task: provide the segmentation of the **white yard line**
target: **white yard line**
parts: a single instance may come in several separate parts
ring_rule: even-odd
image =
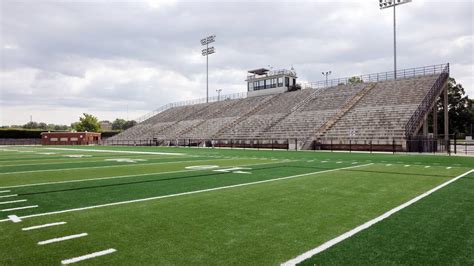
[[[31,206],[27,206],[12,208],[8,209],[4,209],[0,210],[1,212],[5,212],[19,210],[34,208],[36,208],[39,206],[37,205],[33,205]]]
[[[87,233],[82,233],[80,234],[70,235],[68,236],[57,238],[41,241],[36,244],[40,245],[45,245],[58,242],[74,239],[84,237],[88,235]]]
[[[426,192],[400,205],[377,217],[347,232],[337,237],[326,242],[321,245],[298,256],[292,259],[281,264],[286,266],[295,265],[315,255],[352,236],[389,217],[393,214],[403,209],[424,198],[444,187],[473,172],[474,172],[474,168],[454,178],[449,180]]]
[[[221,190],[233,188],[242,187],[273,182],[305,176],[322,174],[337,171],[343,170],[363,167],[372,165],[372,163],[367,164],[333,169],[314,172],[296,175],[289,176],[266,180],[252,182],[233,185],[219,187],[201,190],[180,193],[160,196],[126,201],[117,202],[113,203],[98,205],[85,207],[66,210],[43,213],[28,215],[20,217],[22,219],[52,215],[73,212],[88,210],[99,208],[142,202],[161,199],[202,193]],[[3,219],[5,220],[0,220],[0,222],[11,221],[8,219]]]
[[[54,222],[56,223],[52,223],[40,225],[34,226],[23,228],[22,227],[22,231],[27,231],[40,229],[44,228],[51,227],[59,225],[63,225],[67,223],[65,222]]]
[[[22,200],[18,200],[10,201],[0,202],[0,205],[6,204],[17,203],[21,202],[25,202],[28,200],[26,199],[20,199]]]
[[[37,186],[57,184],[71,183],[97,181],[99,180],[116,179],[132,177],[136,177],[154,175],[159,175],[177,173],[197,171],[204,170],[210,170],[208,169],[192,169],[190,170],[180,170],[174,171],[160,172],[140,174],[128,175],[118,176],[102,177],[86,179],[69,180],[63,181],[48,182],[40,183],[29,184],[9,186],[1,187],[4,188],[13,188],[26,187]],[[239,166],[251,166],[271,164],[290,162],[291,161],[286,161],[276,162],[273,161],[271,162],[255,164],[236,165]],[[190,162],[199,162],[203,160],[197,161],[187,161]],[[228,166],[221,166],[224,167],[230,167]],[[232,160],[230,159],[224,159],[227,160]],[[211,161],[216,161],[215,159]]]
[[[162,155],[169,155],[182,156],[187,154],[181,153],[176,153],[158,152],[154,152],[134,151],[129,151],[111,150],[107,150],[87,149],[83,149],[63,148],[46,148],[44,149],[53,150],[73,151],[85,151],[89,152],[108,153],[116,153],[135,154],[143,154]]]
[[[114,249],[109,249],[97,252],[96,252],[82,256],[64,260],[61,261],[62,264],[65,265],[74,263],[89,259],[93,258],[110,254],[116,252],[116,250]]]
[[[0,193],[7,193],[11,191],[9,190],[2,190],[4,191],[0,191]]]
[[[189,162],[210,161],[216,161],[216,159],[207,159],[208,160],[198,160],[180,161],[162,162],[152,163],[130,164],[113,165],[101,166],[84,167],[72,168],[68,168],[50,169],[42,170],[20,171],[10,172],[0,173],[0,175],[17,174],[30,173],[47,172],[68,171],[78,170],[91,169],[116,168],[114,167],[126,167],[126,168],[134,166],[155,165],[167,164],[184,163]],[[233,160],[231,159],[217,159],[218,160]]]
[[[14,194],[10,195],[0,196],[0,198],[7,198],[19,196],[17,194]]]

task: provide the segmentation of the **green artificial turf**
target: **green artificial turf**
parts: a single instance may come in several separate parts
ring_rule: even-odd
[[[474,174],[470,174],[453,183],[441,190],[390,217],[368,229],[301,263],[303,265],[401,265],[474,265]]]
[[[0,213],[0,220],[11,214],[25,216],[176,194],[243,184],[249,185],[199,193],[71,212],[26,218],[20,223],[0,222],[0,265],[58,264],[65,259],[110,248],[118,249],[116,253],[87,261],[88,264],[279,264],[321,244],[355,227],[474,167],[473,159],[460,157],[348,153],[267,151],[218,149],[137,147],[70,147],[78,150],[49,150],[42,147],[13,147],[0,150],[0,191],[7,189],[19,196],[0,200],[27,199],[27,203],[1,204],[0,209],[35,204],[38,208]],[[38,241],[84,232],[89,233],[87,237],[41,246],[36,245]],[[147,154],[99,153],[83,149],[182,153],[182,156]],[[65,220],[66,225],[26,232],[20,231],[23,227]],[[375,235],[389,236],[394,233],[390,229],[412,224],[416,219],[411,212],[411,216]],[[396,263],[429,261],[430,252],[422,247],[416,260],[392,260]],[[316,263],[346,263],[351,256],[350,252],[339,261],[334,260],[343,250],[321,261],[317,256]],[[112,158],[131,158],[147,160],[134,163],[121,163],[103,160]],[[213,171],[235,167],[244,167],[251,174]],[[464,201],[452,215],[462,220],[462,210],[467,208],[472,201]],[[197,165],[216,165],[220,167],[212,170],[192,170],[185,168]],[[62,155],[90,154],[88,158],[67,158]],[[394,247],[402,254],[404,249],[400,239]],[[393,261],[375,256],[372,263]],[[442,226],[434,219],[426,216],[427,223]],[[369,239],[368,245],[377,246],[380,239]],[[448,228],[469,228],[469,223],[459,222],[461,226]],[[445,229],[446,234],[457,235],[454,229]],[[305,175],[283,180],[274,179],[295,175]],[[60,182],[79,181],[75,182],[35,185],[39,183]],[[448,195],[461,192],[440,190]],[[457,256],[466,258],[465,252],[458,251]],[[43,152],[55,152],[50,155],[39,155]],[[23,153],[7,149],[34,152]],[[258,181],[273,181],[253,185]],[[340,168],[359,166],[348,170]],[[358,235],[346,241],[357,240]],[[377,225],[362,233],[376,229]],[[459,263],[467,260],[452,260]],[[413,247],[417,244],[413,237]],[[366,258],[361,255],[361,262]]]

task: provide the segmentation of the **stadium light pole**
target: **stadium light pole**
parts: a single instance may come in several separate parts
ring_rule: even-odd
[[[396,56],[397,58],[396,39],[396,6],[407,3],[411,2],[413,0],[379,0],[379,5],[380,9],[384,9],[388,8],[393,7],[393,32],[394,52],[394,79],[397,79],[397,61]]]
[[[322,75],[325,76],[325,84],[327,88],[328,85],[328,76],[331,75],[332,72],[330,71],[326,71],[328,72],[322,72]]]
[[[209,63],[208,56],[211,54],[215,53],[215,48],[213,47],[209,47],[209,44],[215,41],[215,35],[212,35],[205,38],[201,39],[201,45],[204,46],[205,44],[206,48],[202,50],[202,55],[205,56],[206,56],[206,103],[207,103],[209,98],[208,81],[208,67]]]
[[[218,94],[218,103],[220,100],[220,94],[222,90],[223,89],[217,89],[216,91]]]

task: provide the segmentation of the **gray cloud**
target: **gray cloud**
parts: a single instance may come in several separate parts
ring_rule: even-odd
[[[269,65],[279,68],[295,67],[302,82],[322,79],[321,71],[332,70],[335,77],[392,70],[392,10],[378,10],[377,1],[202,1],[75,1],[71,2],[51,1],[4,1],[0,6],[1,47],[0,98],[1,107],[0,124],[25,123],[31,113],[37,114],[36,119],[48,122],[67,123],[74,121],[81,112],[94,112],[101,119],[110,119],[124,115],[124,106],[129,106],[130,113],[143,114],[169,102],[199,98],[205,96],[205,60],[200,54],[199,40],[208,34],[217,34],[216,53],[210,57],[210,79],[211,95],[215,94],[215,88],[222,88],[226,94],[245,90],[245,70]],[[464,85],[470,95],[474,95],[473,65],[473,1],[417,1],[398,8],[398,59],[400,69],[448,62],[452,62],[452,76]],[[71,112],[54,112],[70,108]]]

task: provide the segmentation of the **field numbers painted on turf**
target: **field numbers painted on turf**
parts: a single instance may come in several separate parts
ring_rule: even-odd
[[[106,159],[103,161],[109,161],[122,162],[133,163],[147,161],[146,159],[138,159],[122,158],[118,158],[114,159]]]
[[[189,166],[185,167],[185,169],[196,170],[208,170],[218,168],[220,167],[216,165],[197,165],[195,166]]]
[[[78,154],[80,155],[64,155],[64,157],[75,158],[81,158],[88,157],[92,157],[92,155],[84,155]]]
[[[230,173],[245,174],[251,174],[251,172],[243,171],[240,170],[251,170],[251,168],[239,167],[231,167],[233,168],[221,169],[217,170],[213,170],[213,171],[218,172]]]

